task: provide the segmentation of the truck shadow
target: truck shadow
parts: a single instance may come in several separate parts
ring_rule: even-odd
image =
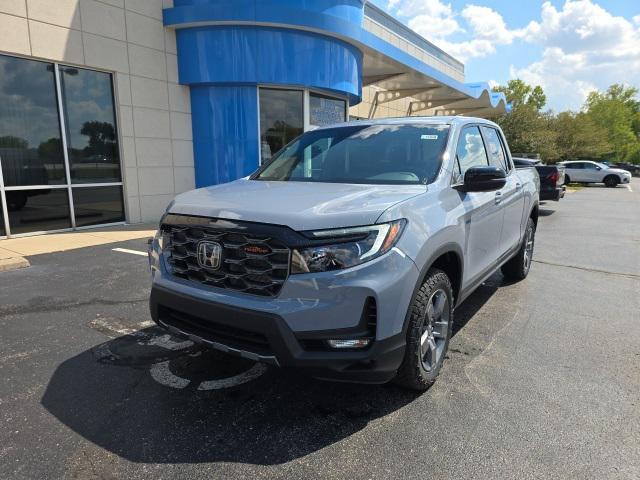
[[[129,461],[143,463],[178,463],[233,462],[267,465],[281,464],[305,456],[346,438],[363,429],[372,421],[397,411],[420,397],[420,393],[409,391],[390,385],[381,386],[323,382],[281,369],[266,368],[245,384],[230,386],[215,380],[235,378],[256,368],[253,362],[206,349],[167,334],[156,327],[152,327],[112,339],[65,361],[54,372],[41,401],[42,405],[66,426],[89,441]],[[494,293],[501,278],[498,274],[478,289],[457,311],[455,333],[459,331]],[[429,401],[428,391],[423,400]]]

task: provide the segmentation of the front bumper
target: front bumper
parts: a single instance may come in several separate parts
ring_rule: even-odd
[[[420,274],[413,261],[397,248],[374,260],[353,268],[331,272],[290,275],[276,297],[266,297],[246,294],[225,289],[206,286],[172,276],[167,269],[167,260],[154,240],[150,253],[150,258],[153,283],[150,304],[152,318],[162,327],[224,352],[287,368],[296,368],[318,378],[369,383],[385,383],[394,377],[403,359],[405,342],[404,321]],[[372,337],[371,332],[363,318],[367,302],[373,302],[376,313],[372,344],[363,350],[331,350],[325,340],[367,337]]]
[[[230,354],[286,368],[295,368],[315,377],[336,380],[369,383],[385,383],[393,378],[403,359],[406,339],[402,333],[383,340],[375,340],[367,349],[354,351],[309,351],[303,346],[311,341],[337,337],[336,331],[316,331],[296,335],[278,314],[249,310],[218,303],[209,302],[154,285],[150,296],[150,309],[153,320],[168,331]]]
[[[547,200],[558,201],[565,196],[566,188],[563,184],[563,186],[554,188],[545,189],[540,191],[540,200]]]

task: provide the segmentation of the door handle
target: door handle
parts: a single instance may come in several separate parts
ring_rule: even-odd
[[[516,190],[520,190],[522,189],[522,185],[519,181],[517,184],[516,182]]]
[[[500,204],[502,200],[502,193],[498,191],[498,192],[495,193],[495,204]]]

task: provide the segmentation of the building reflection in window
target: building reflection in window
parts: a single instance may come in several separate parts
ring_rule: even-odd
[[[66,183],[63,152],[55,86],[54,64],[0,55],[0,155],[5,186],[54,185]]]
[[[64,110],[72,183],[96,183],[121,182],[121,176],[113,100],[112,78],[110,74],[61,65],[60,74]]]
[[[296,137],[303,133],[304,127],[303,91],[261,88],[260,93],[260,130],[261,152],[261,161],[266,162],[278,151]]]

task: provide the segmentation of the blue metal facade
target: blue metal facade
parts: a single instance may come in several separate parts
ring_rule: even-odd
[[[216,0],[174,0],[175,8],[165,10],[165,23],[177,29],[179,81],[190,86],[191,94],[196,186],[200,187],[230,181],[249,174],[257,168],[259,160],[258,86],[285,86],[315,89],[348,97],[353,104],[361,101],[362,53],[358,48],[333,36],[300,29],[298,20],[311,17],[322,18],[329,33],[331,22],[362,24],[363,4],[361,0],[236,0],[232,2]]]
[[[167,27],[176,29],[180,82],[191,87],[192,113],[196,182],[198,187],[230,181],[249,174],[258,167],[259,153],[258,86],[273,86],[309,88],[347,97],[351,105],[361,102],[364,52],[372,58],[388,58],[399,68],[421,75],[472,98],[488,97],[487,107],[508,106],[503,93],[493,93],[487,83],[464,84],[386,41],[363,28],[365,0],[174,0],[174,8],[164,9],[164,22]]]

